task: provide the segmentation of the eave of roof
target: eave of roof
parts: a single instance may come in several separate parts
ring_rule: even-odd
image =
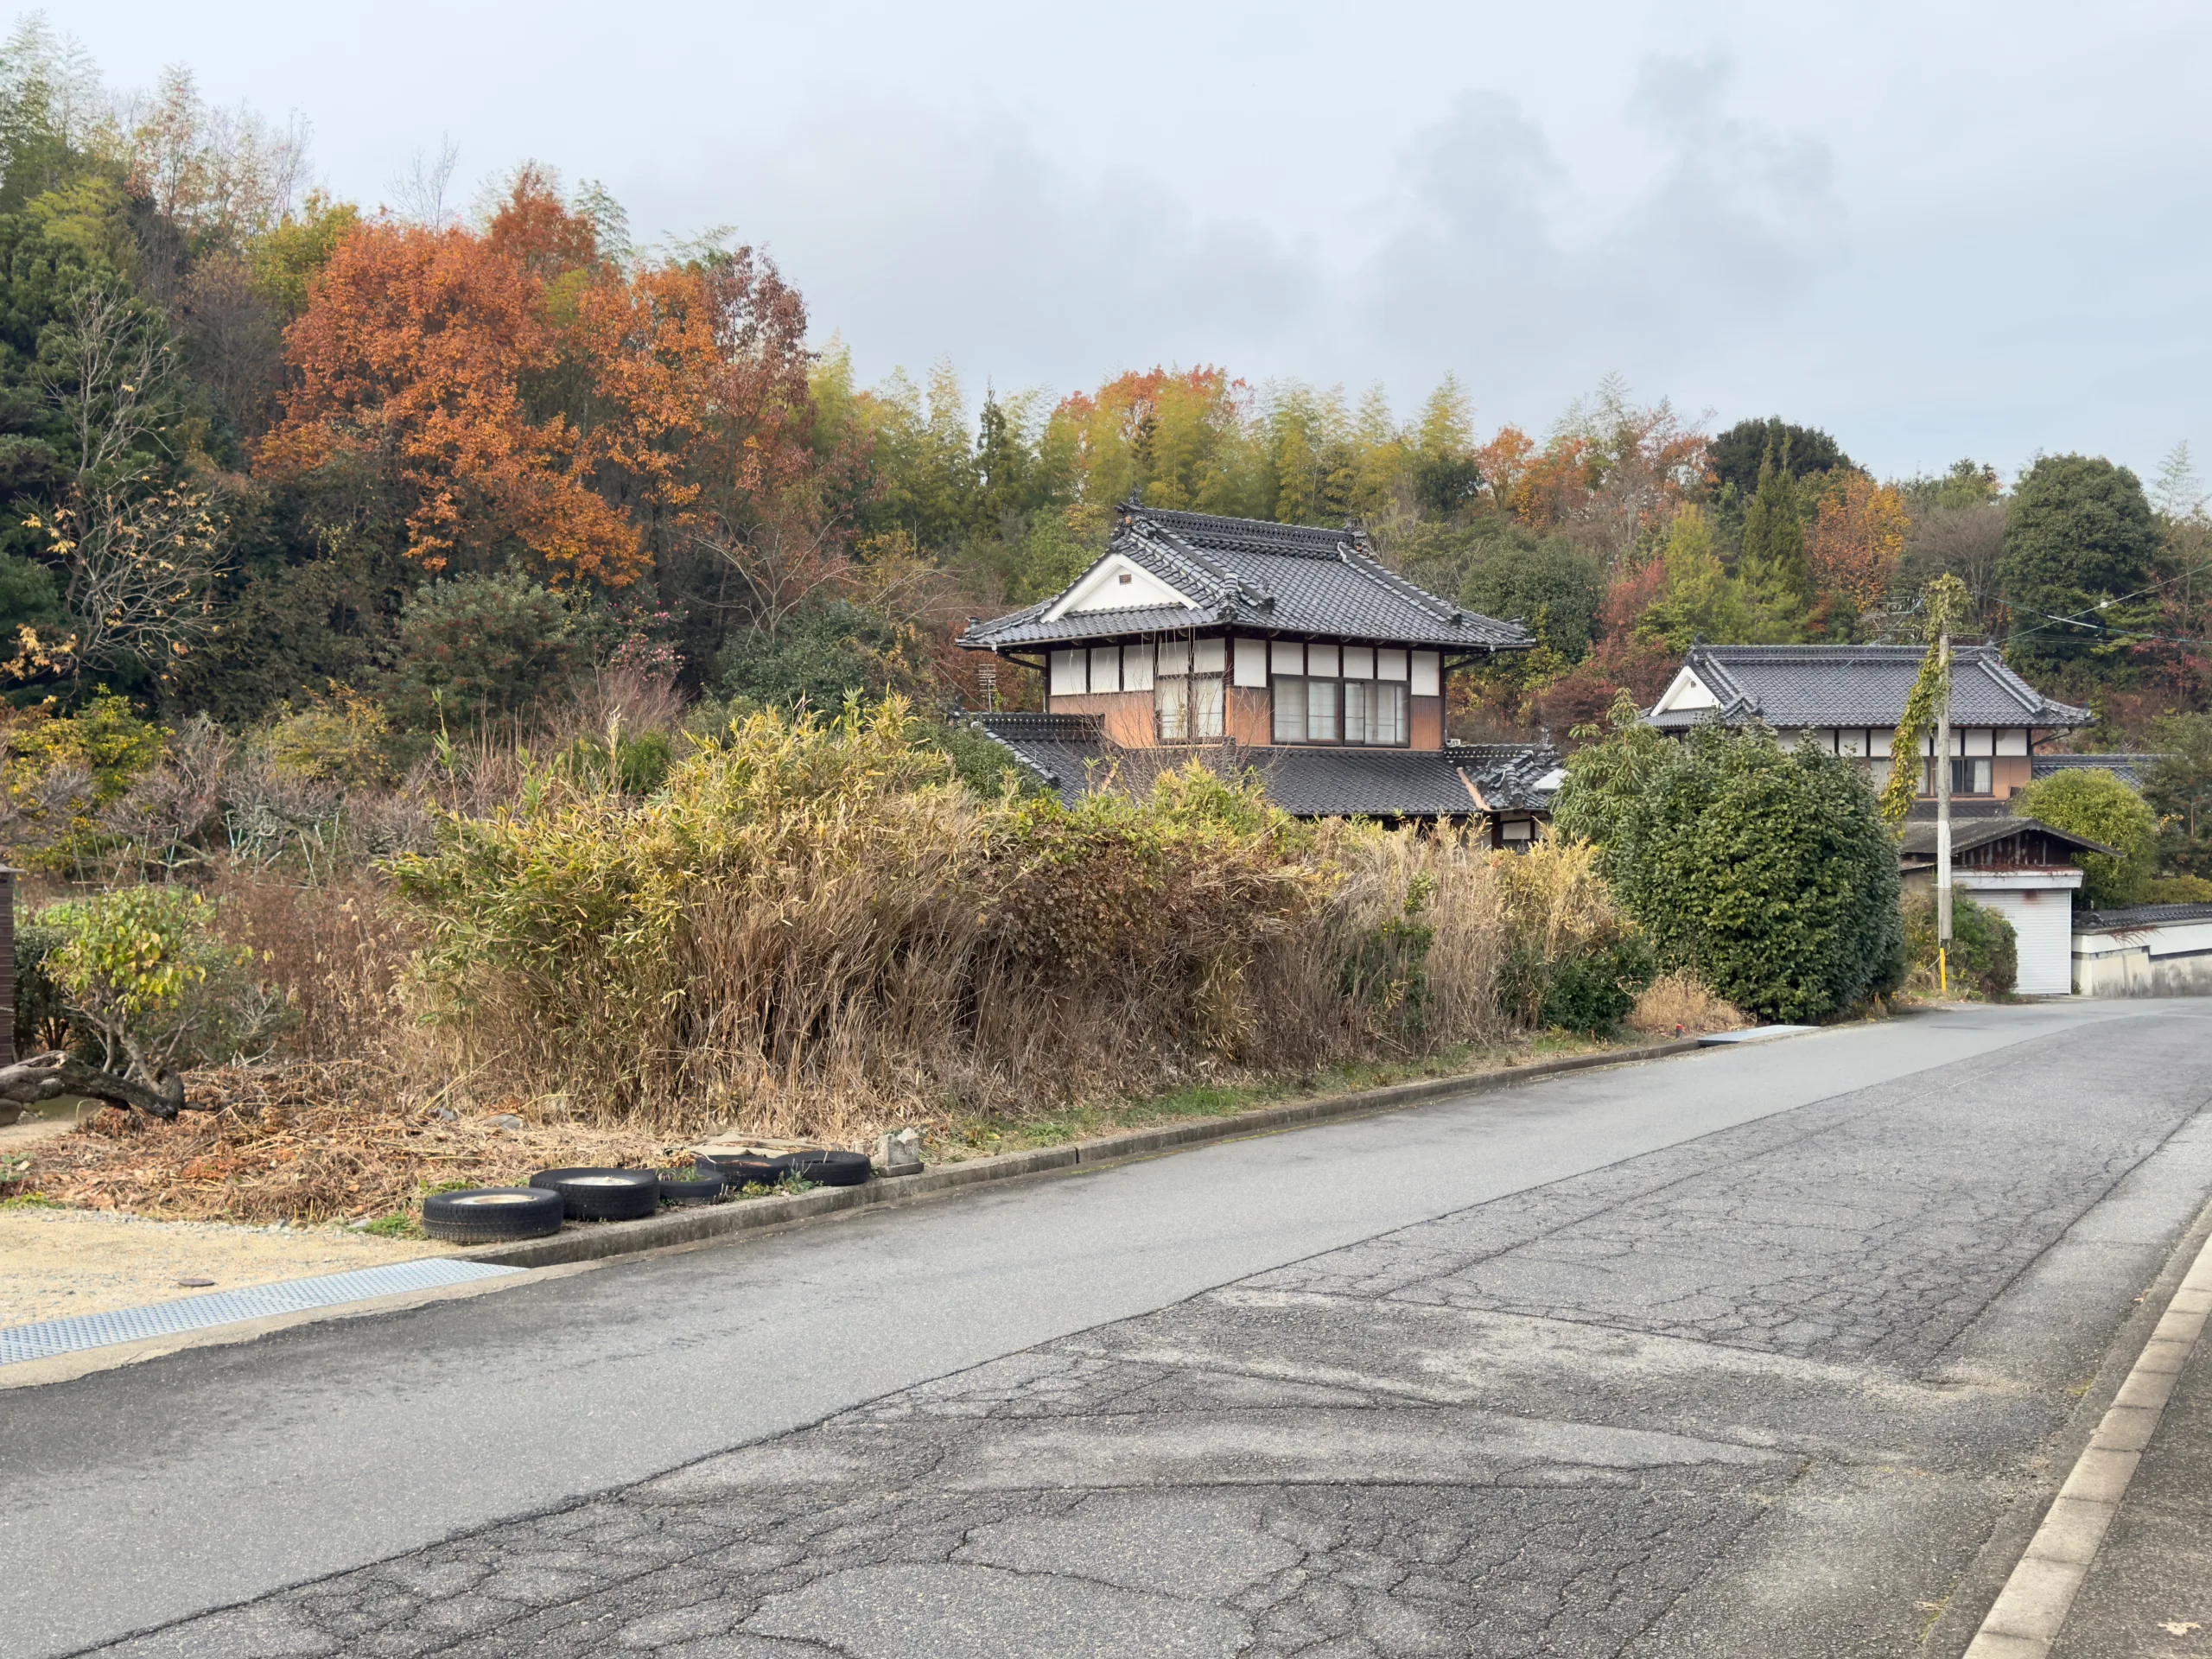
[[[1951,829],[1954,855],[2036,833],[2075,852],[2118,856],[2113,849],[2089,839],[2024,817],[1990,817],[1955,820]],[[1934,858],[1937,844],[1937,823],[1928,818],[1909,819],[1898,847],[1902,856]]]
[[[1197,760],[1226,774],[1255,776],[1273,804],[1298,817],[1364,817],[1380,818],[1467,818],[1491,813],[1531,814],[1548,811],[1551,791],[1543,784],[1558,769],[1558,755],[1538,745],[1419,750],[1247,746],[1232,742],[1137,749],[1121,748],[1104,737],[1102,720],[1094,715],[1016,714],[985,715],[978,721],[985,732],[1071,804],[1096,787],[1140,786],[1156,772]]]
[[[2212,904],[2173,904],[2078,912],[2075,918],[2075,927],[2103,931],[2132,931],[2160,926],[2212,922]]]

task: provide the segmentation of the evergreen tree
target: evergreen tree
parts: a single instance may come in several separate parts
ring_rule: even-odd
[[[1794,624],[1813,603],[1814,591],[1805,553],[1805,535],[1801,490],[1790,464],[1789,442],[1785,437],[1778,453],[1771,448],[1762,461],[1756,489],[1745,512],[1738,575],[1755,602],[1778,621]]]
[[[2040,458],[2018,485],[2005,530],[1998,575],[2005,601],[2015,613],[2007,653],[2024,664],[2054,664],[2120,654],[2151,619],[2145,600],[2160,543],[2159,528],[2139,480],[2133,472],[2102,458],[2069,454]]]

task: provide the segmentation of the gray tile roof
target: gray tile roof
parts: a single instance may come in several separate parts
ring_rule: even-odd
[[[1564,774],[1562,758],[1547,745],[1485,743],[1448,747],[1445,753],[1470,775],[1484,798],[1495,811],[1548,814]]]
[[[2111,771],[2124,785],[2140,791],[2144,773],[2163,757],[2155,753],[2039,753],[2032,758],[2031,776],[2038,779],[2064,771],[2097,769]]]
[[[2212,904],[2171,904],[2077,912],[2075,919],[2076,927],[2126,931],[2168,925],[2212,921]]]
[[[1719,701],[1719,709],[1675,711],[1652,716],[1653,723],[1665,729],[1686,729],[1702,717],[1734,724],[1759,720],[1779,732],[1813,728],[1894,726],[1898,722],[1925,653],[1923,647],[1878,645],[1693,646],[1687,664]],[[2005,665],[1994,645],[1955,646],[1951,716],[1955,726],[2070,728],[2088,722],[2090,711],[2045,697]]]
[[[972,624],[958,642],[971,648],[1001,650],[1224,627],[1287,637],[1422,645],[1468,652],[1528,649],[1535,641],[1520,626],[1465,611],[1389,571],[1366,550],[1363,534],[1133,506],[1124,509],[1110,547],[1189,597],[1196,606],[1075,613],[1051,621],[1046,615],[1065,594],[997,619]]]
[[[1254,775],[1274,804],[1297,817],[1469,817],[1482,812],[1467,785],[1471,779],[1496,811],[1548,810],[1551,790],[1537,786],[1557,770],[1558,756],[1540,746],[1487,745],[1439,751],[1252,746],[1230,743],[1125,749],[1105,740],[1098,716],[1073,715],[1008,714],[982,716],[978,724],[1071,804],[1093,789],[1143,788],[1160,772],[1197,760],[1226,776]]]

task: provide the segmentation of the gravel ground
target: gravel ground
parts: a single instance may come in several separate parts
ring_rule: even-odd
[[[31,1207],[0,1209],[0,1327],[170,1300],[206,1291],[182,1288],[180,1278],[206,1278],[219,1291],[368,1267],[444,1252],[446,1247],[429,1241],[383,1239],[335,1228],[277,1230],[235,1227],[206,1223],[162,1223],[106,1213]]]

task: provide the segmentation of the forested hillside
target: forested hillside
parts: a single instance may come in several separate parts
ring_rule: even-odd
[[[1120,500],[1332,525],[1356,519],[1409,575],[1483,612],[1528,620],[1543,647],[1487,677],[1460,677],[1453,725],[1463,737],[1568,732],[1628,688],[1649,695],[1689,642],[1904,639],[1926,582],[1955,572],[1973,594],[1976,618],[2045,689],[2096,704],[2103,741],[2133,741],[2157,715],[2202,707],[2208,529],[2183,448],[2148,495],[2133,474],[2093,456],[2044,456],[2012,481],[1969,460],[1936,478],[1877,480],[1828,433],[1775,417],[1708,423],[1610,382],[1546,424],[1478,423],[1474,387],[1443,373],[1408,420],[1386,393],[1240,378],[1233,365],[1135,368],[1076,393],[964,385],[952,364],[862,386],[835,330],[757,250],[723,242],[638,246],[606,190],[522,161],[457,212],[434,164],[391,207],[321,192],[303,131],[206,104],[186,70],[127,97],[35,20],[0,55],[0,595],[5,699],[29,718],[100,708],[174,727],[202,712],[228,730],[367,707],[404,747],[494,721],[523,723],[543,701],[609,674],[667,685],[688,698],[823,705],[896,688],[931,709],[981,695],[951,637],[964,620],[1052,593],[1096,554]]]

